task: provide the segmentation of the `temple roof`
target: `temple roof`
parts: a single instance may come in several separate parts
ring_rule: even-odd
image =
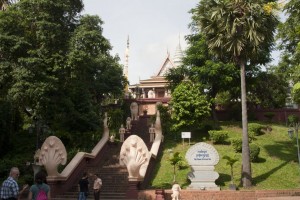
[[[175,67],[174,63],[173,62],[170,58],[170,54],[168,52],[167,56],[159,70],[156,76],[165,76],[166,72],[170,69]]]
[[[168,82],[165,78],[166,73],[169,69],[178,67],[179,66],[182,64],[183,53],[181,47],[180,43],[179,43],[176,48],[173,61],[170,57],[170,53],[168,52],[166,57],[163,63],[159,69],[157,74],[155,75],[157,76],[152,76],[148,79],[142,80],[140,80],[138,84],[130,85],[129,88],[141,87],[145,88],[149,87],[167,87],[165,86],[169,83]]]

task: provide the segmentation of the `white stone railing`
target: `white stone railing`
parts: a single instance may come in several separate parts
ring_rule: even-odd
[[[163,135],[162,136],[161,122],[160,117],[160,113],[157,109],[155,125],[155,138],[152,145],[151,149],[149,153],[150,153],[151,157],[156,158],[162,141]],[[147,172],[150,160],[150,158],[149,157],[146,167],[146,169],[140,171],[142,177],[145,177],[146,173]]]
[[[159,110],[157,110],[155,125],[155,138],[152,145],[150,152],[152,157],[155,158],[156,158],[162,141],[163,141],[163,138],[161,125],[160,114]]]
[[[75,156],[64,169],[61,173],[56,176],[49,176],[48,175],[47,180],[61,180],[63,181],[68,179],[77,167],[85,158],[94,159],[102,149],[109,139],[109,130],[107,124],[107,116],[105,113],[105,117],[103,121],[104,123],[104,129],[103,134],[101,139],[96,145],[93,149],[91,153],[83,152],[78,152]],[[49,175],[48,169],[47,172]],[[46,164],[41,163],[44,165]]]

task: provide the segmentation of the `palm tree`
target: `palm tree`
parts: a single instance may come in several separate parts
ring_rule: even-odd
[[[243,133],[242,138],[243,142],[242,149],[242,180],[244,188],[252,185],[251,181],[252,177],[251,172],[250,154],[248,136],[246,94],[245,67],[250,65],[263,64],[270,61],[270,53],[274,44],[274,37],[275,31],[278,21],[277,17],[272,13],[265,12],[264,7],[269,0],[207,0],[205,1],[200,1],[196,8],[192,10],[193,16],[193,24],[199,27],[199,31],[206,35],[208,46],[211,52],[221,59],[229,59],[235,63],[240,67],[241,89],[242,113],[242,119]]]
[[[18,2],[20,0],[0,0],[0,12],[2,10],[6,10],[9,5],[13,4]]]
[[[235,189],[234,179],[233,170],[233,166],[238,160],[235,156],[233,157],[226,155],[222,157],[224,158],[222,159],[224,159],[228,162],[225,162],[227,163],[225,164],[230,166],[231,176],[231,187],[234,187]]]
[[[179,152],[175,152],[169,160],[171,165],[173,165],[173,182],[177,181],[176,180],[176,167],[179,162],[182,161],[183,158],[181,156]]]

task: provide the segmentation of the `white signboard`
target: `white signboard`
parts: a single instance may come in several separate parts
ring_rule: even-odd
[[[182,132],[182,136],[183,140],[185,138],[191,138],[191,132]]]

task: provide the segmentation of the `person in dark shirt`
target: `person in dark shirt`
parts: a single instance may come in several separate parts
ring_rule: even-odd
[[[88,176],[86,172],[85,173],[84,171],[83,176],[80,180],[78,184],[79,186],[79,195],[78,200],[86,200],[87,198],[89,189],[88,186],[89,185]]]
[[[36,200],[39,193],[42,189],[44,191],[46,195],[48,200],[52,199],[51,198],[50,193],[50,186],[44,182],[46,182],[46,173],[42,171],[39,171],[35,176],[35,184],[33,184],[30,188],[28,196],[28,200]]]

